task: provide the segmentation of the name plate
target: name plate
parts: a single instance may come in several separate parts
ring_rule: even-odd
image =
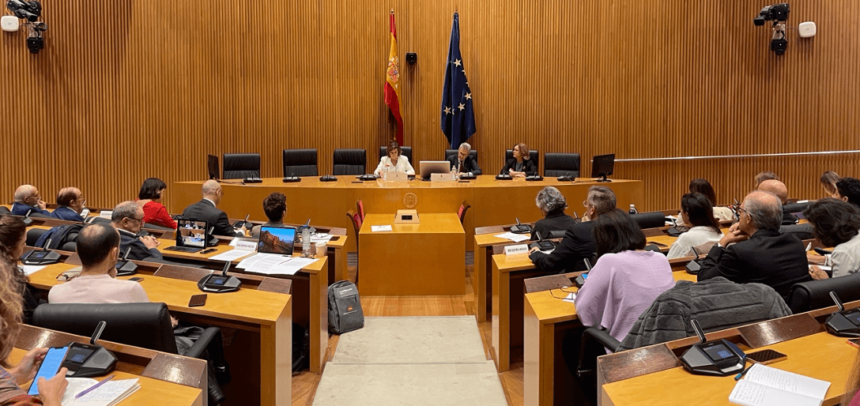
[[[100,218],[111,219],[112,215],[112,211],[102,211],[98,214]]]
[[[404,182],[408,181],[408,175],[404,172],[392,172],[385,174],[385,176],[384,181],[393,182]]]
[[[516,245],[504,246],[504,251],[506,256],[527,256],[529,252],[529,247],[525,244],[520,244]]]
[[[251,241],[245,240],[239,240],[234,247],[236,249],[243,250],[252,251],[256,250],[257,244],[257,242],[252,240]]]
[[[435,174],[431,174],[431,182],[449,182],[453,181],[453,180],[450,174],[446,173],[442,174],[434,173]]]

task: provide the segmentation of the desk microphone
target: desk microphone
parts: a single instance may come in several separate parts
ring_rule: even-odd
[[[691,247],[691,249],[695,255],[695,259],[691,261],[686,265],[686,270],[688,274],[696,275],[701,271],[700,255],[694,247]]]
[[[197,284],[199,289],[204,292],[223,293],[235,291],[239,290],[242,284],[241,280],[231,275],[226,275],[231,265],[231,262],[226,262],[221,274],[212,273],[203,277]]]
[[[571,172],[567,172],[567,175],[563,175],[558,177],[557,179],[558,181],[567,182],[572,182],[574,181],[574,177],[572,176]]]
[[[828,292],[839,310],[830,316],[825,322],[825,327],[827,332],[834,335],[844,337],[860,337],[860,309],[854,309],[846,311],[842,303],[835,291]]]
[[[29,217],[33,210],[31,209],[29,209],[24,216],[23,221],[24,225],[27,227],[31,226],[33,222],[32,218]]]
[[[208,246],[217,246],[218,244],[218,238],[213,235],[215,227],[216,226],[212,226],[208,231],[207,235],[203,235],[206,239],[207,243],[205,244]]]
[[[700,341],[687,350],[680,358],[682,364],[685,369],[693,374],[717,376],[725,376],[737,373],[743,370],[746,362],[746,354],[733,343],[725,339],[714,340],[709,342],[697,320],[692,319],[691,324]]]
[[[103,375],[113,370],[117,362],[117,358],[114,354],[97,343],[106,325],[106,321],[100,321],[91,337],[90,344],[70,343],[67,355],[63,361],[62,365],[68,369],[67,376],[80,377],[86,377]]]
[[[126,276],[136,274],[137,265],[127,259],[132,249],[130,245],[123,255],[121,261],[117,261],[115,267],[117,271],[117,276]]]
[[[48,238],[41,250],[33,250],[24,255],[21,259],[23,264],[28,265],[47,265],[59,262],[60,254],[55,251],[49,250],[48,247],[50,247],[52,242],[52,238]]]

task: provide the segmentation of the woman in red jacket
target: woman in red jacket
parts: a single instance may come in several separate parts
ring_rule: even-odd
[[[144,209],[144,223],[149,224],[176,229],[177,225],[175,221],[169,215],[166,208],[160,203],[163,191],[168,187],[163,181],[157,178],[148,178],[143,183],[139,192],[138,199],[138,204]]]

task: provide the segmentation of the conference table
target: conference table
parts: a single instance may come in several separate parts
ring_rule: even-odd
[[[362,200],[366,213],[394,213],[400,209],[415,209],[420,213],[456,213],[463,202],[472,207],[467,213],[463,226],[466,232],[465,249],[471,251],[475,228],[513,222],[518,218],[523,222],[533,222],[543,217],[535,202],[536,194],[545,186],[554,186],[564,194],[572,211],[582,212],[581,202],[586,199],[588,188],[595,185],[609,186],[616,194],[618,207],[628,207],[632,204],[642,207],[644,200],[644,186],[642,181],[614,179],[609,183],[600,183],[591,178],[578,178],[572,182],[562,182],[550,176],[541,181],[509,180],[496,180],[493,175],[482,175],[473,180],[436,182],[416,180],[402,181],[384,181],[380,179],[362,182],[352,175],[345,175],[332,182],[321,182],[317,177],[303,177],[298,183],[283,183],[281,178],[263,178],[262,183],[242,185],[238,180],[222,181],[223,196],[219,206],[232,218],[243,218],[247,215],[254,219],[265,219],[261,201],[273,191],[286,194],[288,210],[284,222],[303,223],[309,218],[315,223],[348,228],[347,250],[355,252],[355,232],[346,213],[349,209],[355,209],[357,201]],[[169,212],[180,213],[188,206],[202,199],[201,190],[203,181],[178,181],[171,185]]]
[[[177,318],[195,324],[231,328],[248,334],[236,334],[232,345],[228,347],[226,355],[234,370],[233,388],[257,388],[257,390],[241,392],[243,398],[254,403],[269,405],[289,404],[291,393],[291,376],[292,316],[291,295],[257,289],[243,288],[235,292],[220,294],[208,294],[205,306],[189,307],[189,300],[192,295],[200,294],[196,281],[158,276],[161,272],[157,271],[152,275],[139,273],[143,279],[139,282],[152,302],[163,302]],[[59,275],[79,266],[74,260],[49,265],[29,275],[29,285],[43,291],[49,291],[51,287],[63,283],[56,279]],[[231,357],[231,350],[238,351],[244,355]],[[129,279],[129,275],[117,279]],[[194,272],[193,268],[185,272]]]

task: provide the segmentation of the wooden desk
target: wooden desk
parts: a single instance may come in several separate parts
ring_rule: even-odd
[[[510,367],[512,348],[523,346],[524,329],[524,298],[524,289],[523,280],[529,278],[547,274],[536,269],[530,259],[526,256],[519,256],[512,258],[502,255],[494,255],[492,259],[493,263],[493,293],[492,326],[493,349],[497,368],[499,372],[507,371]],[[681,272],[672,272],[676,280],[696,281],[696,276]],[[571,310],[576,313],[571,304]],[[537,292],[542,293],[549,294],[549,292]]]
[[[118,379],[127,379],[138,378],[141,388],[127,399],[121,405],[149,405],[153,404],[176,405],[205,405],[207,401],[207,361],[104,341],[98,343],[117,355],[118,361],[113,372]],[[14,366],[31,349],[37,347],[65,346],[71,342],[88,343],[89,338],[27,325],[23,325],[8,360]],[[28,389],[29,384],[24,384],[21,388]]]
[[[492,301],[486,299],[492,295],[492,264],[493,246],[498,245],[512,245],[517,244],[510,240],[496,237],[496,235],[504,232],[500,225],[498,230],[483,230],[492,232],[487,234],[477,234],[481,230],[477,230],[474,239],[474,258],[473,279],[472,283],[476,302],[476,317],[478,322],[482,322],[487,320],[487,315],[492,313]]]
[[[199,307],[188,307],[190,296],[200,293],[196,282],[146,275],[140,282],[151,302],[165,302],[173,314],[192,323],[234,328],[259,334],[259,338],[254,345],[259,347],[258,359],[259,367],[241,374],[236,371],[234,378],[236,386],[257,387],[249,399],[256,399],[262,405],[290,404],[291,378],[291,346],[292,342],[291,295],[248,289],[222,294],[209,294],[206,305]],[[51,287],[61,283],[56,278],[59,274],[76,266],[72,264],[57,263],[30,275],[30,284],[38,289],[48,291]]]
[[[431,295],[464,295],[465,259],[465,251],[464,247],[465,233],[457,215],[453,213],[418,213],[420,224],[394,224],[394,214],[367,214],[360,232],[361,241],[359,259],[360,279],[359,290],[362,295],[378,296]],[[371,232],[371,226],[392,225],[392,232]]]
[[[533,202],[537,193],[546,186],[556,186],[566,197],[569,202],[580,202],[586,198],[588,188],[593,185],[608,185],[616,194],[618,207],[628,207],[632,204],[642,207],[644,200],[644,186],[642,181],[614,179],[611,184],[598,183],[590,179],[579,179],[575,182],[560,182],[550,176],[539,182],[527,182],[523,180],[501,181],[494,179],[494,175],[483,175],[467,183],[451,182],[425,182],[418,180],[406,182],[389,182],[377,181],[357,183],[354,176],[339,176],[336,182],[321,182],[315,177],[305,177],[298,183],[282,183],[281,178],[265,178],[262,183],[244,185],[223,183],[224,196],[219,206],[232,218],[244,218],[249,212],[252,218],[265,218],[260,202],[273,191],[283,192],[287,197],[288,211],[285,221],[291,223],[304,223],[309,216],[314,222],[347,228],[350,237],[354,237],[354,232],[345,214],[347,210],[354,209],[357,201],[361,198],[368,213],[393,213],[400,209],[415,209],[420,213],[456,213],[463,200],[472,206],[465,219],[464,228],[466,235],[464,249],[471,249],[474,227],[490,226],[519,218],[522,222],[533,222],[543,217]],[[202,181],[173,182],[171,189],[170,212],[181,212],[187,206],[200,200]],[[349,239],[346,247],[351,253],[355,251],[354,240]]]

